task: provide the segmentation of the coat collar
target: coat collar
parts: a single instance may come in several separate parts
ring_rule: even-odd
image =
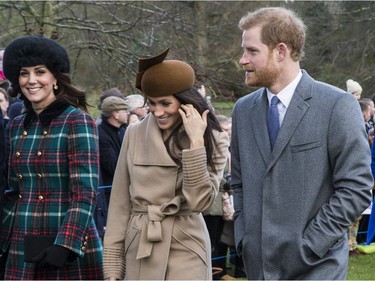
[[[116,127],[109,123],[106,118],[102,115],[101,120],[102,123],[100,124],[104,127],[108,128],[113,131],[117,133],[118,132],[120,128],[118,127]]]
[[[303,71],[303,75],[297,87],[289,105],[277,138],[275,144],[274,149],[272,155],[271,165],[275,162],[285,148],[289,142],[299,124],[308,110],[310,105],[307,101],[312,97],[312,93],[314,80],[306,73],[308,72]]]
[[[262,154],[264,162],[269,164],[270,169],[285,148],[296,129],[309,107],[308,101],[312,96],[313,85],[315,80],[309,76],[305,70],[302,70],[302,77],[294,93],[286,113],[272,152],[269,142],[263,140],[268,140],[267,120],[266,119],[268,108],[267,94],[265,88],[258,90],[257,95],[258,95],[251,106],[250,114],[252,117],[252,125],[259,134],[256,140]]]
[[[41,123],[42,123],[43,126],[48,126],[51,122],[51,121],[62,113],[70,104],[66,101],[59,99],[58,99],[52,103],[38,115],[37,114],[33,109],[29,110],[26,114],[24,121],[24,128],[28,128],[33,118],[38,116]]]
[[[136,145],[134,156],[134,160],[135,164],[142,165],[174,166],[178,166],[169,155],[163,141],[161,132],[158,126],[154,116],[150,113],[139,123],[134,126],[137,126],[135,135],[136,139],[135,141]]]

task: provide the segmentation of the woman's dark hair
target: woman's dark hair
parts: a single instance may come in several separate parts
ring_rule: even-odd
[[[207,160],[208,164],[215,173],[216,171],[212,158],[215,142],[212,131],[215,130],[222,132],[220,125],[215,116],[212,110],[206,101],[202,96],[194,87],[180,93],[173,95],[181,104],[192,104],[195,109],[201,114],[205,111],[209,110],[207,117],[207,127],[204,134],[204,143],[206,150]],[[181,142],[182,137],[186,135],[186,133],[184,130],[182,135],[179,131],[183,123],[182,123],[176,127],[170,135],[165,142],[167,150],[172,159],[181,167],[181,161],[180,157],[172,152],[169,144],[172,140],[179,150],[183,150]]]
[[[56,96],[56,99],[64,100],[71,105],[81,109],[86,112],[88,112],[88,108],[89,106],[86,100],[86,96],[84,92],[78,89],[71,84],[71,80],[69,75],[64,73],[53,73],[57,81],[57,89],[53,90]],[[17,85],[14,85],[11,91],[15,91],[20,94],[21,92],[20,99],[24,101],[25,111],[26,112],[33,108],[32,107],[31,103],[22,93],[18,83]]]

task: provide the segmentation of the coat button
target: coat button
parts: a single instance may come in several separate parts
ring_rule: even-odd
[[[46,136],[48,133],[45,129],[42,133],[42,135]]]
[[[29,135],[28,134],[27,131],[23,131],[22,135],[25,136]]]
[[[20,194],[18,195],[19,199],[22,199],[22,195]]]
[[[24,177],[20,174],[17,175],[17,176],[19,180],[22,180],[23,178]]]
[[[39,195],[38,198],[39,200],[43,200],[45,198],[41,195]]]
[[[42,179],[43,175],[42,177],[42,174],[39,173],[36,175],[38,179]]]
[[[21,154],[18,150],[15,154],[16,158],[18,158],[22,155]]]
[[[82,251],[86,251],[86,247],[84,246],[82,246],[81,249]]]
[[[38,157],[42,156],[42,152],[40,151],[39,150],[36,154]]]

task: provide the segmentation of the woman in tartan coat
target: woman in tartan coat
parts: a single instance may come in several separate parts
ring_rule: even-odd
[[[52,40],[37,36],[24,36],[13,41],[6,47],[4,55],[4,71],[7,78],[12,82],[13,94],[21,93],[21,97],[24,101],[26,113],[13,120],[10,129],[11,145],[9,183],[10,189],[19,193],[14,212],[4,216],[0,248],[4,252],[9,246],[9,254],[5,271],[5,279],[41,279],[56,280],[71,279],[76,280],[101,279],[102,248],[93,219],[98,181],[98,147],[95,123],[93,119],[83,111],[87,110],[85,94],[70,85],[69,70],[69,60],[66,50]],[[37,254],[31,256],[31,260],[25,261],[27,254],[24,247],[28,245],[26,237],[43,237],[52,235],[53,241],[51,245],[43,248],[36,244],[31,244],[38,250]],[[4,223],[13,220],[13,226]]]

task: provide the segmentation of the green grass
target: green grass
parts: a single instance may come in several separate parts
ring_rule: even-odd
[[[347,279],[350,280],[375,280],[375,254],[372,254],[368,255],[362,255],[354,257],[350,257],[349,261],[348,274]]]
[[[347,276],[347,280],[375,280],[375,254],[372,254],[368,255],[362,255],[354,257],[350,257],[349,262],[348,272]],[[246,280],[246,278],[236,278],[236,280]],[[229,274],[233,274],[231,270],[229,270]]]

